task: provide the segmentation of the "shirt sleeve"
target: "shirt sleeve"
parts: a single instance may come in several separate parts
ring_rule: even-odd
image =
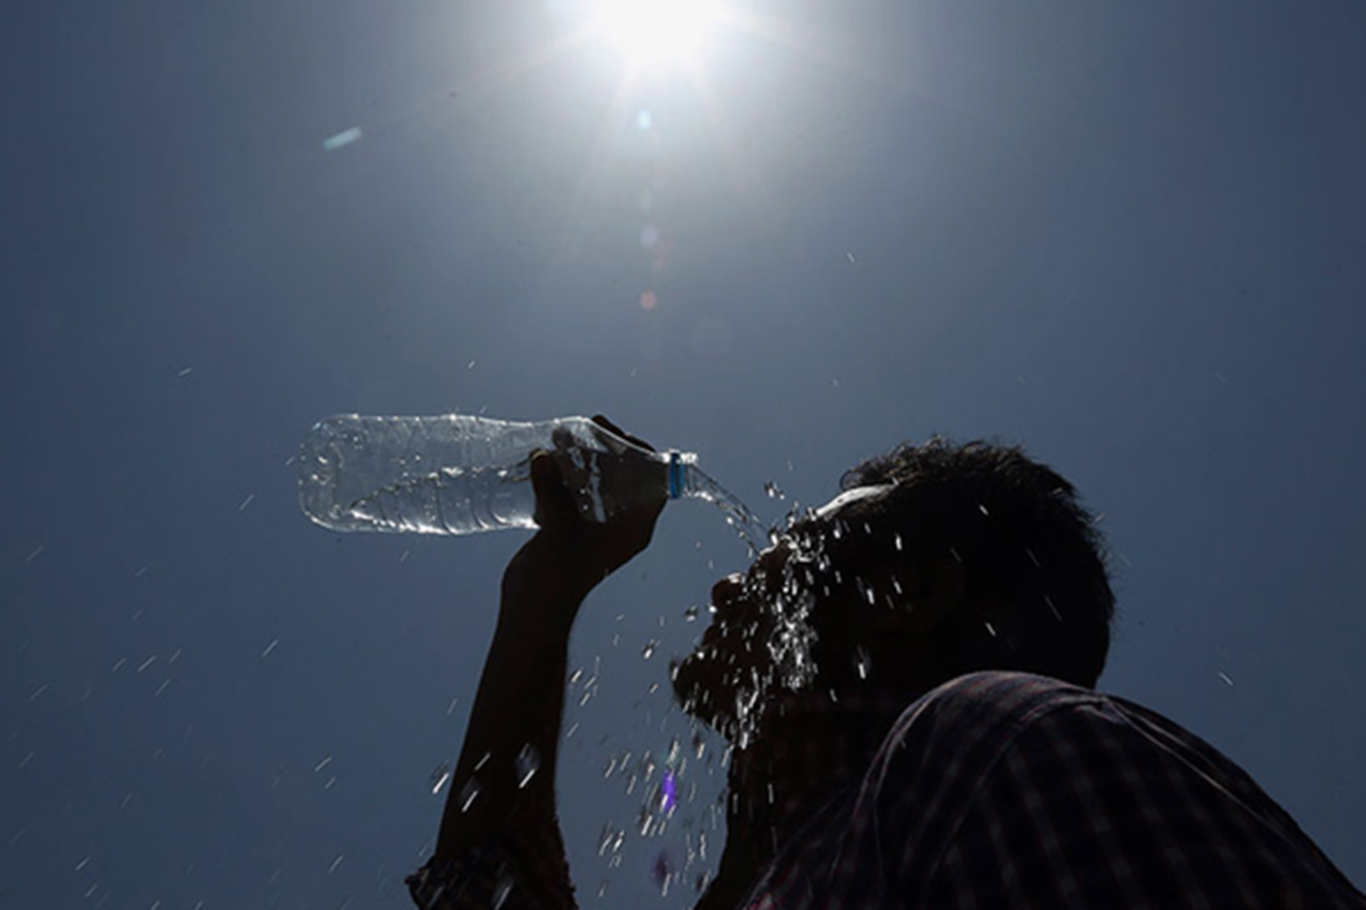
[[[553,823],[538,829],[519,830],[460,855],[445,864],[433,859],[406,880],[411,896],[418,907],[425,910],[573,910],[576,906],[562,839],[558,824]]]
[[[1166,719],[1121,700],[1073,692],[1061,703],[1045,706],[1012,730],[981,777],[927,884],[925,906],[1127,908],[1177,906],[1192,908],[1366,908],[1366,900],[1284,811],[1246,773],[1212,747]]]

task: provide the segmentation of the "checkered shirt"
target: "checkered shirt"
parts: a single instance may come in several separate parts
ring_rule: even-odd
[[[800,695],[778,703],[763,736],[732,762],[731,783],[738,807],[731,824],[752,838],[767,836],[776,853],[739,906],[747,910],[870,908],[1366,908],[1366,900],[1278,805],[1224,755],[1169,720],[1126,700],[1025,673],[987,672],[960,677],[907,704],[892,693]],[[415,900],[423,908],[503,907],[507,910],[562,910],[574,906],[558,832],[529,832],[461,860],[443,876],[426,868],[408,880]]]

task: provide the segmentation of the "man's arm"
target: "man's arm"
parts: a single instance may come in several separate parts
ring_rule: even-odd
[[[554,785],[565,688],[569,633],[585,596],[605,577],[647,546],[664,501],[641,506],[602,525],[582,519],[552,457],[541,453],[532,460],[532,481],[536,491],[538,532],[515,556],[504,573],[499,618],[446,804],[431,870],[441,870],[477,848],[531,832],[543,832],[545,843],[559,846]],[[539,868],[564,870],[563,855],[533,858]],[[625,437],[617,428],[598,418],[606,427]]]
[[[518,553],[504,573],[499,618],[473,706],[462,751],[454,773],[435,853],[437,863],[450,859],[518,827],[555,824],[554,777],[565,687],[568,639],[583,596],[558,579],[552,556],[545,554],[544,540],[538,536]],[[525,774],[533,766],[536,772],[522,785]]]

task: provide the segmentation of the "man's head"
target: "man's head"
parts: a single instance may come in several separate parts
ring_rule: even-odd
[[[747,573],[720,580],[712,591],[713,622],[696,651],[675,667],[675,692],[686,708],[730,735],[775,688],[831,688],[867,684],[922,691],[964,673],[986,669],[1021,669],[1092,687],[1103,670],[1114,608],[1101,538],[1070,483],[1050,469],[1028,458],[1020,448],[975,441],[959,446],[938,438],[919,445],[904,444],[845,473],[840,497],[793,523],[775,546],[761,555]]]

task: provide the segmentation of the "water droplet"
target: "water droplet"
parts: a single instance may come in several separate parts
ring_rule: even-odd
[[[444,763],[436,767],[429,777],[432,795],[436,796],[449,781],[452,775],[452,770],[449,763]]]
[[[984,504],[979,503],[978,508],[983,516],[988,516],[990,514],[987,508]]]
[[[696,606],[689,606],[684,613],[685,621],[692,622],[696,620],[699,614],[699,608]]]
[[[495,910],[500,910],[506,902],[514,887],[514,878],[509,874],[505,872],[499,877],[492,899],[492,905]]]
[[[658,641],[654,640],[650,640],[644,647],[642,651],[643,658],[648,660],[654,653],[658,645]]]
[[[859,646],[856,652],[855,665],[860,680],[866,680],[870,670],[871,660],[869,653],[863,646]]]
[[[481,788],[478,782],[475,778],[469,778],[462,788],[459,795],[460,812],[467,812],[479,793]]]
[[[525,788],[539,769],[540,759],[538,751],[528,742],[520,750],[516,760],[516,766],[519,788]]]
[[[769,498],[782,500],[785,499],[785,495],[775,482],[771,481],[764,482],[764,490]]]
[[[667,851],[661,851],[655,859],[652,871],[655,882],[661,891],[661,896],[667,896],[669,884],[673,876],[672,864],[669,859]]]

